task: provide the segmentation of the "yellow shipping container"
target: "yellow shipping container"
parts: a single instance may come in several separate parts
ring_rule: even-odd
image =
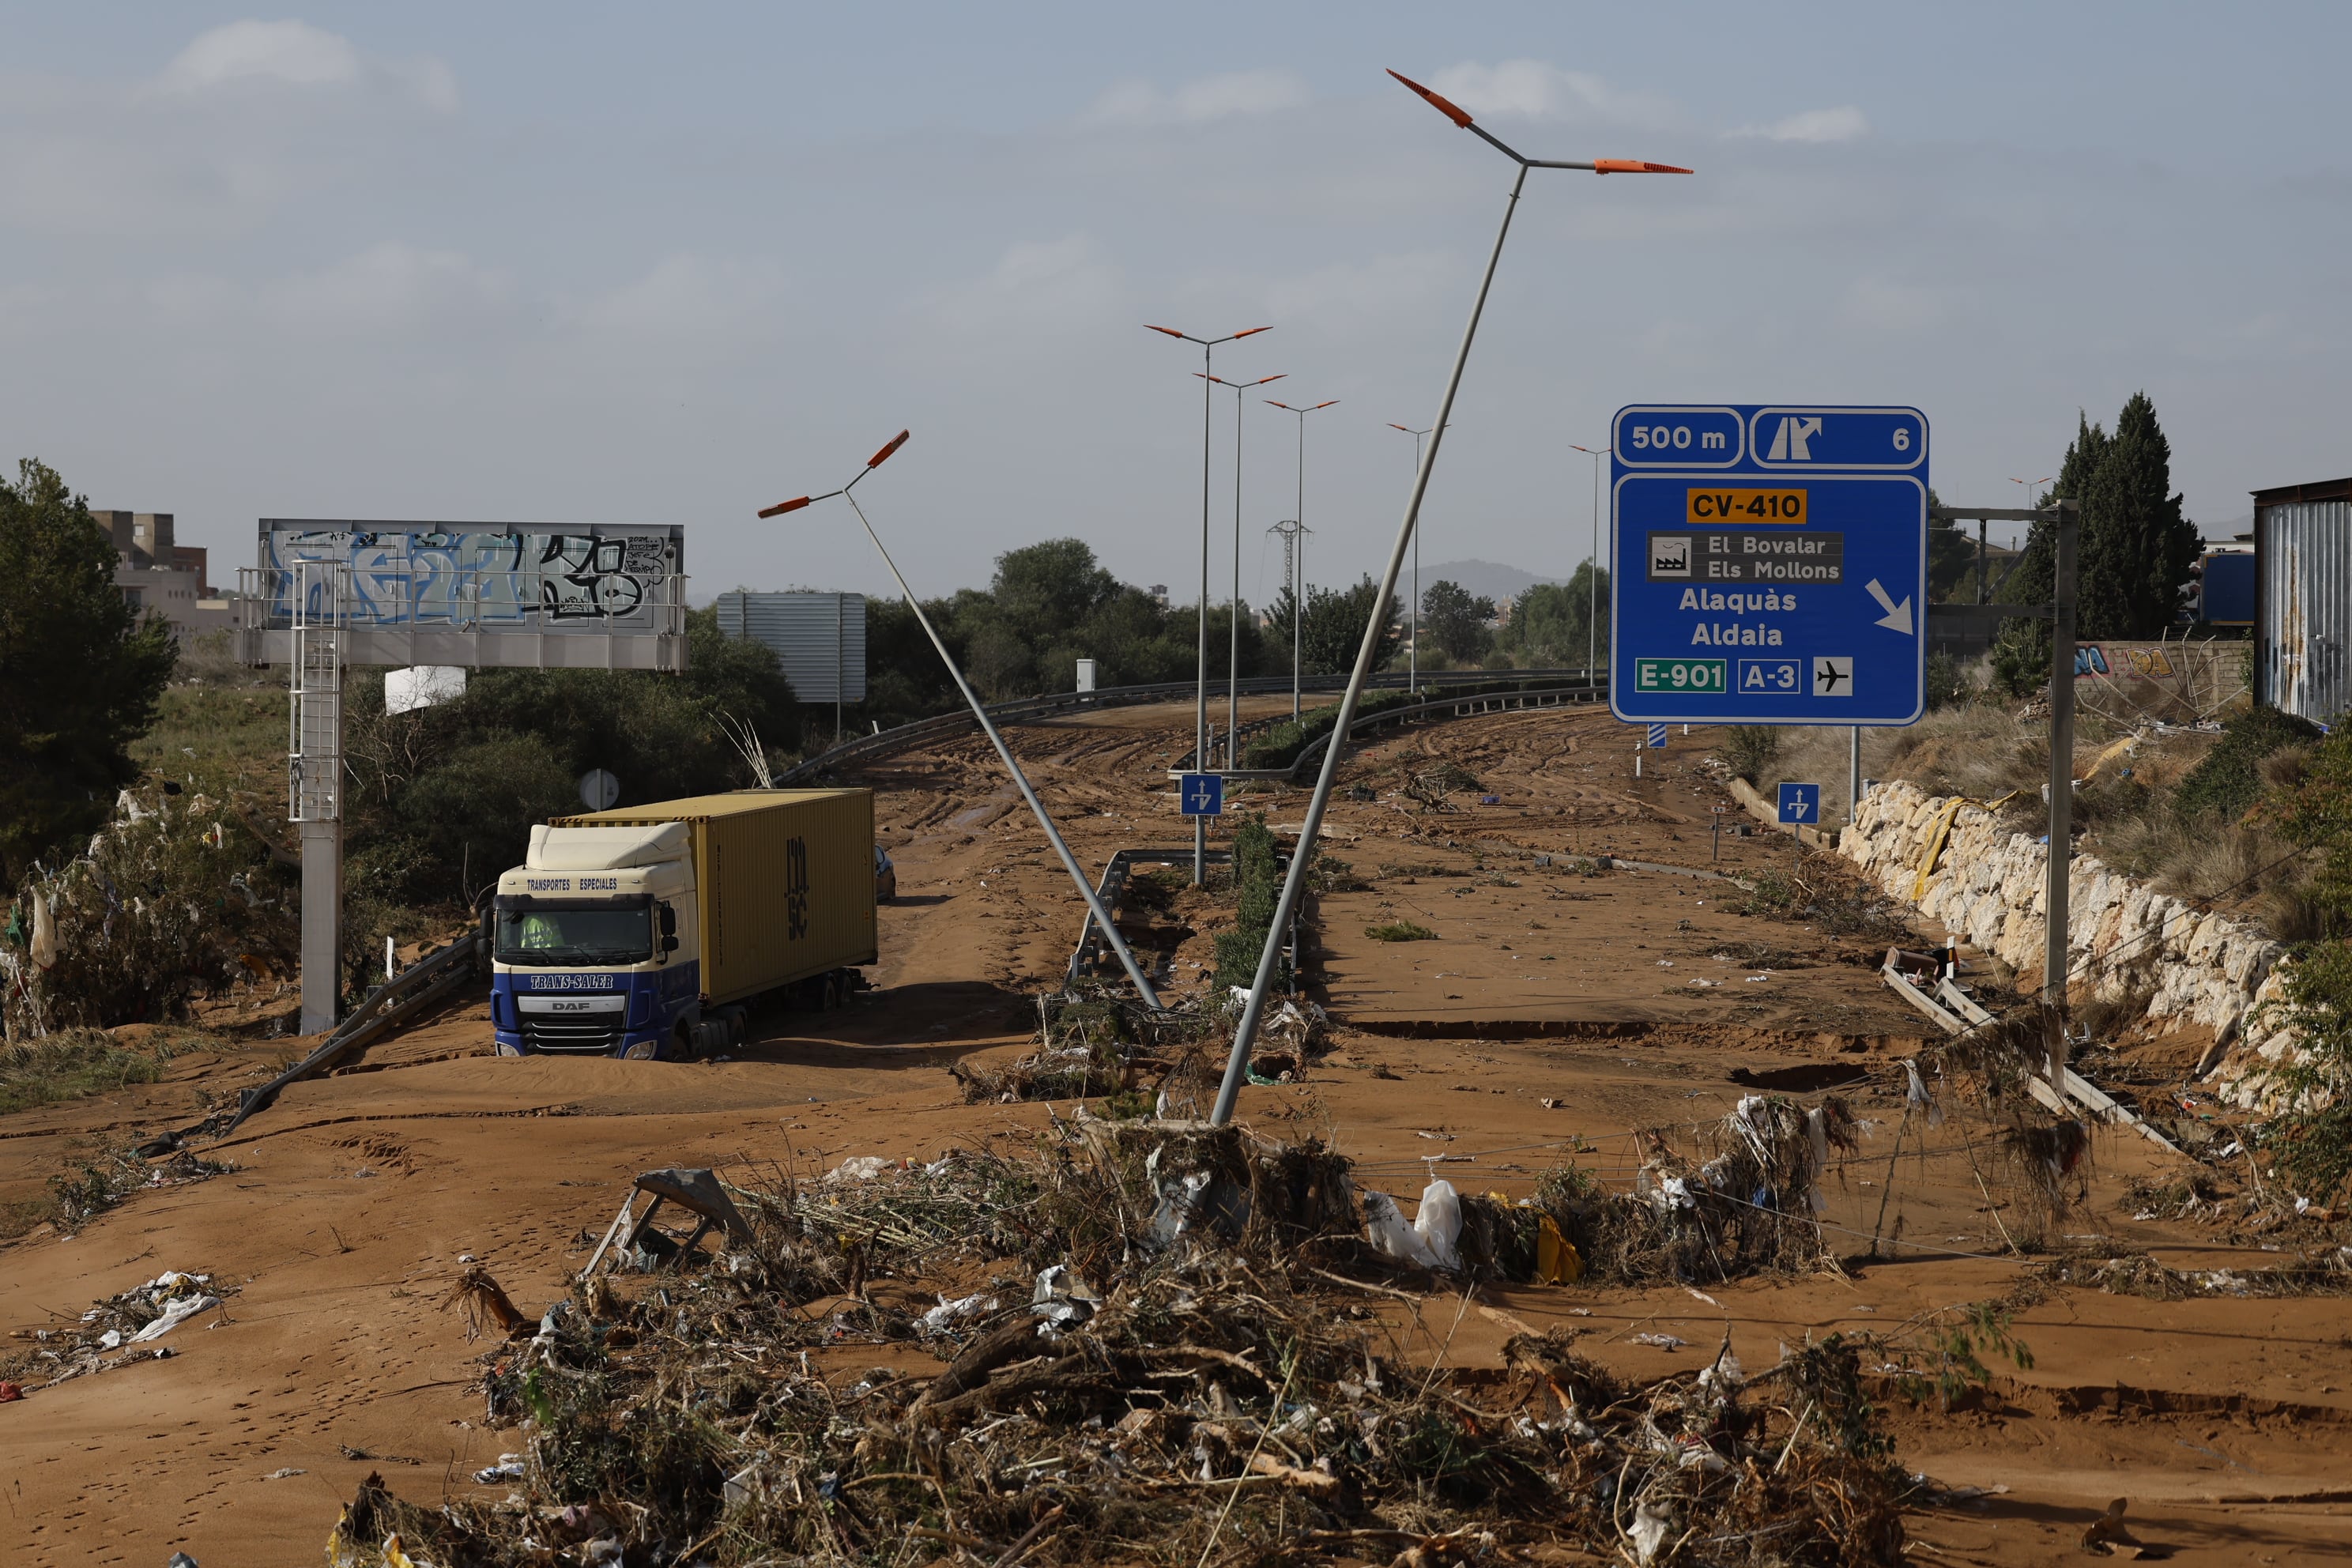
[[[837,969],[875,963],[877,952],[872,791],[861,789],[751,791],[692,797],[551,819],[552,826],[625,826],[684,822],[690,828],[698,920],[704,949],[701,985],[708,1005],[730,1003]]]

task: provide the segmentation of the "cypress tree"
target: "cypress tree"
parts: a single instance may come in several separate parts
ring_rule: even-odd
[[[2183,516],[2183,497],[2169,489],[2169,446],[2146,394],[2137,392],[2121,411],[2115,434],[2083,491],[2079,626],[2084,636],[2152,639],[2175,620],[2181,586],[2188,582],[2202,542],[2195,526]]]

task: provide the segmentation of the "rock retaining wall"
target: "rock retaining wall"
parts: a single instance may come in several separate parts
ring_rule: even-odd
[[[2110,999],[2146,994],[2150,1016],[2237,1036],[2215,1075],[2216,1087],[2241,1104],[2253,1101],[2247,1077],[2293,1047],[2291,1036],[2257,1021],[2255,1008],[2277,994],[2282,948],[2251,923],[2197,907],[2116,872],[2095,858],[2077,854],[2070,868],[2068,952],[2072,990]],[[2006,829],[1983,807],[1962,805],[1916,907],[1950,931],[2022,973],[2041,973],[2044,942],[2046,848],[2037,838]],[[1839,836],[1838,850],[1891,896],[1913,903],[1920,859],[1949,800],[1899,781],[1882,784],[1864,796],[1857,820]]]

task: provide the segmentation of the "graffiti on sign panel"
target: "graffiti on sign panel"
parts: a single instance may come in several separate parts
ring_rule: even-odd
[[[298,563],[340,563],[349,569],[348,623],[358,626],[613,631],[652,623],[651,606],[670,597],[666,585],[679,574],[679,542],[674,531],[526,531],[297,528],[265,529],[262,537],[263,565],[276,573],[270,612],[280,624],[290,615]],[[322,576],[309,586],[308,614],[324,616],[327,587]]]

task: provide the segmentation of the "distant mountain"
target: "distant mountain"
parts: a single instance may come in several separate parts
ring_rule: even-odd
[[[1422,564],[1420,577],[1423,592],[1440,580],[1454,582],[1474,596],[1490,597],[1497,602],[1516,598],[1532,585],[1564,584],[1565,578],[1541,576],[1513,566],[1473,559]],[[1409,575],[1400,584],[1409,583]]]

